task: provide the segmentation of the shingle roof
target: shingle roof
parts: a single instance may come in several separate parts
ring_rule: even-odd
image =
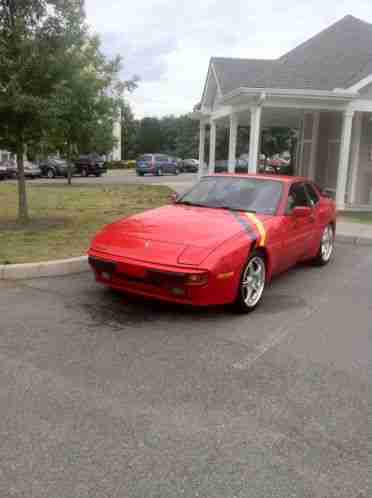
[[[336,88],[347,88],[372,73],[372,24],[366,22],[351,16],[347,16],[300,45],[277,60],[265,60],[214,58],[210,59],[214,66],[223,95],[239,87],[328,90]]]
[[[216,57],[211,59],[217,74],[218,80],[223,94],[227,93],[237,88],[244,86],[248,86],[254,88],[258,88],[265,87],[265,75],[272,67],[278,63],[274,60],[256,59],[242,59],[216,58]]]

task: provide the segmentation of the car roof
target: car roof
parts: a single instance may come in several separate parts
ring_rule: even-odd
[[[208,177],[218,176],[219,177],[225,177],[254,178],[268,180],[277,181],[288,184],[299,182],[309,181],[309,179],[305,177],[297,176],[280,175],[264,174],[242,173],[215,173],[217,174],[205,175]]]

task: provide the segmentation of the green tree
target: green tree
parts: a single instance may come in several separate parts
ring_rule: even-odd
[[[47,122],[49,100],[59,82],[63,79],[66,66],[69,61],[69,49],[80,33],[84,17],[83,0],[0,0],[0,137],[1,145],[16,154],[18,170],[18,181],[19,203],[18,218],[21,223],[26,223],[29,218],[24,173],[23,158],[26,146],[41,139]]]
[[[123,100],[121,104],[121,118],[122,140],[122,158],[125,160],[131,159],[135,159],[137,154],[139,150],[138,143],[138,137],[140,122],[136,120],[133,112],[129,103]]]
[[[163,135],[159,119],[154,117],[147,117],[142,119],[139,126],[137,138],[138,150],[140,154],[158,152],[163,152],[165,147],[166,149],[168,144],[164,143]]]
[[[266,157],[270,157],[276,154],[279,154],[285,151],[290,150],[294,137],[294,132],[289,128],[277,127],[274,127],[263,130],[261,150],[265,155]]]
[[[50,134],[56,145],[66,153],[70,167],[69,168],[68,183],[71,183],[72,171],[72,156],[78,153],[89,152],[107,153],[112,150],[115,143],[113,132],[113,127],[115,120],[119,119],[119,112],[122,105],[122,96],[125,89],[132,90],[137,86],[136,78],[126,82],[121,82],[119,76],[121,65],[121,61],[119,57],[109,61],[100,50],[100,41],[97,36],[91,37],[85,35],[80,44],[76,44],[70,51],[70,61],[63,80],[59,83],[49,105],[50,121]]]
[[[191,119],[188,115],[184,115],[179,117],[177,121],[177,136],[175,142],[176,156],[184,159],[187,158],[194,158],[198,157],[199,135],[199,123],[196,121]]]

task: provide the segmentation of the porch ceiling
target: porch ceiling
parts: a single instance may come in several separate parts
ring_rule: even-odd
[[[262,108],[261,125],[263,128],[268,127],[280,127],[299,128],[300,121],[304,111],[300,109],[287,109],[283,108],[279,109],[271,108]],[[249,110],[238,112],[238,118],[239,126],[250,126],[250,114]],[[229,128],[229,117],[226,116],[218,120],[216,125]]]

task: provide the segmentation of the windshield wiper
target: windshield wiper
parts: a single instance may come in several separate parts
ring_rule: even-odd
[[[235,207],[224,205],[218,205],[216,206],[210,206],[210,207],[218,209],[221,209],[233,211],[240,211],[247,212],[255,214],[258,211],[251,209],[247,209],[239,207]]]
[[[174,204],[179,204],[191,206],[202,207],[209,207],[204,204],[195,203],[190,201],[185,201],[179,200],[181,201],[178,201]]]

